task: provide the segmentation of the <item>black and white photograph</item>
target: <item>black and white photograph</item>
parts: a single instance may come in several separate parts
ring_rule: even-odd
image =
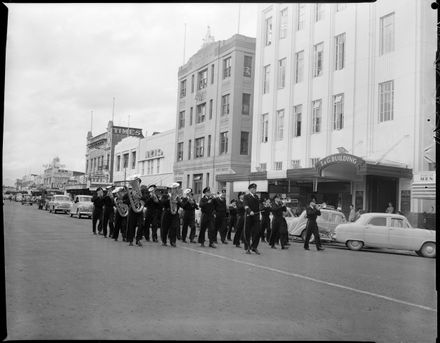
[[[4,305],[4,341],[41,340],[307,341],[432,342],[437,341],[436,224],[436,151],[439,134],[435,100],[439,98],[438,3],[434,0],[379,0],[367,2],[169,3],[3,3],[4,87],[2,186],[3,196]]]

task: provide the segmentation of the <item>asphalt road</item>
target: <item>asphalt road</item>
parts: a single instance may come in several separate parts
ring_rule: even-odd
[[[388,342],[434,342],[437,336],[435,260],[418,257],[413,253],[372,250],[354,252],[340,246],[328,246],[324,252],[318,252],[313,244],[310,251],[303,250],[300,243],[293,243],[289,250],[271,249],[266,243],[260,243],[261,255],[248,255],[231,244],[221,245],[216,249],[177,242],[177,248],[163,247],[159,243],[145,242],[143,247],[129,247],[127,243],[92,235],[91,220],[72,218],[63,214],[54,214],[7,200],[4,206],[5,261],[8,340],[62,339],[223,340],[346,340]]]

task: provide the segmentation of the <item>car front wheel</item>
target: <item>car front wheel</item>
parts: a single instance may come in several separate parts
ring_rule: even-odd
[[[349,249],[352,250],[358,251],[362,249],[363,245],[364,245],[363,242],[355,240],[348,240],[346,244]]]
[[[435,258],[436,256],[436,247],[435,243],[430,242],[426,242],[422,247],[420,251],[423,257]]]

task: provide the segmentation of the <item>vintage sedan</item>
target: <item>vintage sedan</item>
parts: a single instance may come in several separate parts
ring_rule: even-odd
[[[331,236],[337,226],[342,223],[346,223],[345,215],[341,212],[334,210],[330,208],[321,208],[321,215],[317,217],[317,224],[321,239],[327,241],[331,241],[332,237]],[[289,235],[301,238],[303,240],[305,240],[306,234],[306,223],[307,225],[306,211],[305,210],[296,218],[288,207],[288,211],[285,216],[288,227],[288,231]],[[312,235],[311,242],[315,239]]]
[[[92,216],[93,210],[92,196],[86,195],[76,195],[74,199],[74,201],[71,205],[69,213],[71,218],[75,215],[79,218],[81,218],[81,216],[85,216],[89,218],[93,217]]]
[[[364,213],[355,222],[338,225],[332,238],[337,242],[344,243],[350,250],[359,250],[365,247],[394,249],[415,251],[419,256],[428,257],[436,257],[436,242],[435,231],[412,227],[406,217],[397,214],[381,213]]]
[[[54,213],[58,212],[59,211],[63,212],[67,214],[70,209],[71,203],[72,203],[69,196],[65,195],[54,195],[51,201],[49,201],[49,212]]]
[[[26,205],[30,205],[32,206],[33,204],[31,195],[25,194],[22,197],[21,204],[23,205],[28,204]]]

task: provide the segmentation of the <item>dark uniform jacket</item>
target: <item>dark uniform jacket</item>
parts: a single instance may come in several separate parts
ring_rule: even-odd
[[[114,198],[109,198],[111,197],[107,195],[105,196],[104,197],[104,212],[107,214],[111,213],[113,210],[114,202]]]
[[[271,207],[263,207],[261,211],[261,216],[262,214],[263,219],[265,219],[269,218],[271,210]]]
[[[153,197],[149,194],[147,195],[146,196],[145,205],[148,211],[156,211],[156,212],[161,209],[161,205],[159,197],[157,202],[155,202]]]
[[[287,211],[287,209],[285,205],[283,204],[279,204],[273,203],[270,209],[270,210],[275,218],[283,218],[283,212]]]
[[[306,216],[309,221],[316,223],[317,216],[320,216],[321,214],[320,210],[319,209],[311,208],[309,205],[306,210]]]
[[[194,200],[191,202],[190,203],[189,198],[185,197],[181,199],[180,205],[184,211],[184,218],[188,218],[196,216],[195,215],[195,210],[198,209],[199,209],[199,207]]]
[[[237,215],[237,209],[235,208],[231,205],[229,207],[229,211],[230,217],[236,217]]]
[[[244,206],[244,202],[240,201],[242,200],[237,200],[237,208],[236,212],[237,210],[237,215],[240,216],[244,216],[245,212]]]
[[[169,194],[165,194],[161,196],[160,203],[164,211],[169,211],[170,213],[171,207],[170,200],[170,196]],[[180,207],[179,202],[177,202],[176,205],[176,212],[177,210],[178,211]],[[177,212],[175,213],[178,214]]]
[[[254,216],[253,217],[259,218],[259,213],[261,204],[259,199],[257,195],[247,194],[244,197],[244,206],[247,207],[246,213],[248,214],[252,211],[254,212]]]
[[[227,208],[226,199],[216,198],[213,200],[214,204],[214,209],[217,217],[222,216],[226,216]]]
[[[214,211],[214,202],[213,198],[212,200],[209,204],[208,201],[209,199],[205,196],[203,196],[200,201],[199,203],[199,207],[200,207],[202,213],[205,214],[212,215]]]
[[[99,197],[95,194],[92,198],[92,201],[94,205],[94,211],[99,212],[103,210],[104,204],[104,197],[101,198]]]

